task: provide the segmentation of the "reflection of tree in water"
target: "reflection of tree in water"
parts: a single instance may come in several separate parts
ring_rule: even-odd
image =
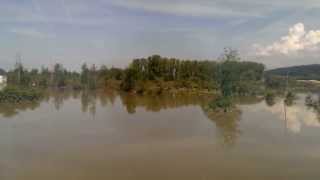
[[[123,104],[123,106],[124,104],[126,108],[128,113],[133,114],[137,111],[135,110],[139,101],[137,99],[135,95],[131,95],[127,94],[125,95],[120,95],[121,100]]]
[[[276,98],[274,94],[269,94],[265,97],[265,101],[268,106],[271,107],[276,104]]]
[[[105,106],[109,103],[114,104],[115,100],[117,96],[117,92],[113,91],[101,91],[103,92],[97,91],[82,91],[81,94],[81,100],[82,108],[82,112],[88,112],[94,115],[96,114],[97,99],[100,102],[101,106]]]
[[[318,98],[316,98],[310,94],[306,96],[305,100],[305,104],[308,108],[313,110],[317,115],[317,118],[320,123],[320,96],[318,93],[317,97]]]
[[[235,144],[237,139],[240,135],[241,133],[239,129],[239,124],[241,112],[239,109],[235,109],[227,113],[222,112],[218,111],[212,111],[204,109],[204,111],[208,118],[214,122],[218,130],[219,135],[221,138],[223,145],[226,145],[231,146]]]
[[[64,101],[69,99],[74,96],[73,91],[61,89],[57,90],[51,91],[50,90],[49,95],[52,99],[54,106],[57,109],[55,110],[60,110],[63,105]]]
[[[90,102],[89,105],[89,110],[90,114],[95,115],[96,113],[96,94],[95,93],[91,95],[89,99],[90,99],[89,102]]]
[[[142,107],[146,109],[148,111],[157,112],[163,109],[173,108],[186,106],[191,105],[204,105],[209,100],[208,96],[200,96],[188,94],[170,95],[165,95],[165,94],[157,96],[145,96],[147,95],[142,96],[130,94],[120,94],[120,98],[122,102],[122,103],[126,108],[128,113],[135,113],[137,107]]]
[[[244,105],[253,105],[261,102],[261,100],[262,102],[264,98],[262,97],[248,96],[244,96],[242,97],[236,97],[233,99],[235,102],[235,104]]]
[[[117,96],[118,96],[118,93],[117,92],[112,90],[110,90],[100,93],[99,94],[99,98],[102,105],[106,105],[109,102],[113,105]],[[105,101],[103,104],[102,101]]]
[[[220,113],[207,111],[205,107],[211,98],[208,98],[208,96],[200,96],[187,94],[173,95],[148,96],[139,96],[135,95],[121,94],[120,97],[122,102],[127,109],[128,113],[135,113],[137,107],[143,107],[148,111],[157,112],[163,109],[174,108],[186,106],[191,105],[197,105],[201,106],[203,110],[210,120],[211,119],[215,123],[218,129],[221,134],[223,140],[223,144],[227,144],[229,145],[234,144],[237,138],[240,134],[240,130],[238,128],[238,122],[240,118],[240,114],[241,114],[239,110],[234,110],[230,112],[226,113]],[[239,99],[239,101],[242,101],[246,104],[253,104],[261,101],[261,99],[251,98],[245,99]]]
[[[38,101],[27,102],[15,103],[2,103],[0,106],[0,114],[6,117],[11,117],[17,115],[19,111],[24,111],[29,109],[32,110],[40,106],[40,102],[52,102],[56,110],[60,110],[65,102],[71,99],[81,99],[82,111],[84,112],[88,112],[94,115],[96,112],[96,105],[97,99],[99,99],[101,106],[105,106],[109,103],[114,104],[115,100],[118,95],[115,91],[100,92],[96,91],[80,91],[74,90],[56,89],[54,90],[49,90],[44,92],[42,98]]]
[[[81,106],[82,112],[88,112],[92,114],[96,114],[96,107],[97,99],[99,99],[100,103],[102,106],[106,106],[109,101],[112,105],[113,104],[118,93],[109,91],[105,92],[95,91],[88,91],[68,90],[55,90],[57,91],[53,91],[48,95],[52,98],[56,109],[59,110],[63,105],[64,101],[71,99],[69,98],[76,99],[81,99]]]
[[[40,102],[38,101],[33,101],[35,102],[31,102],[13,103],[4,103],[0,104],[0,114],[5,117],[12,117],[18,114],[19,112],[29,110],[33,110],[40,106]]]
[[[137,107],[142,107],[148,111],[157,112],[163,109],[182,107],[190,105],[199,105],[203,110],[209,119],[210,119],[215,123],[221,137],[224,145],[234,145],[240,133],[238,125],[240,118],[241,112],[237,109],[227,113],[217,112],[213,112],[206,109],[208,103],[212,98],[206,96],[202,96],[189,94],[171,95],[149,96],[142,96],[126,94],[120,94],[121,101],[126,108],[128,113],[135,113]],[[244,104],[254,104],[261,101],[261,99],[253,98],[247,98],[245,99],[238,99],[239,101],[243,101]]]
[[[232,109],[232,110],[225,113],[222,111],[214,111],[210,109],[209,110],[207,106],[202,106],[202,108],[208,118],[214,122],[216,126],[218,131],[218,135],[221,137],[221,141],[223,145],[230,146],[234,146],[238,138],[241,134],[241,132],[239,128],[239,124],[241,116],[241,111],[237,106],[233,108]],[[235,97],[233,100],[235,104],[242,105],[251,105],[259,103],[264,99],[263,97],[247,96],[243,96],[239,97]]]
[[[81,91],[79,90],[73,90],[72,93],[72,98],[74,99],[78,99],[81,93]]]
[[[93,93],[89,91],[83,91],[81,94],[81,98],[82,112],[86,112],[90,111],[88,112],[95,114],[96,110],[95,111],[96,105],[96,97],[95,93]]]

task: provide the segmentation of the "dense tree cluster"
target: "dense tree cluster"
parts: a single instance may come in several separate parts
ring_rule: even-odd
[[[141,81],[151,81],[155,80],[160,81],[187,81],[188,83],[203,82],[215,84],[217,88],[221,90],[223,95],[230,96],[232,93],[247,94],[257,82],[261,82],[263,76],[264,68],[265,68],[263,64],[252,62],[241,61],[235,51],[227,50],[220,60],[221,61],[208,61],[186,60],[182,60],[171,58],[167,58],[156,55],[147,58],[137,59],[134,60],[125,71],[125,75],[123,81],[123,90],[131,90]]]
[[[197,80],[195,79],[204,80],[210,80],[214,78],[214,74],[217,63],[214,61],[208,61],[186,60],[181,60],[173,58],[168,58],[162,57],[158,55],[154,55],[147,58],[137,59],[133,60],[129,67],[130,70],[135,73],[135,80],[154,80],[159,79],[167,81],[184,80]]]

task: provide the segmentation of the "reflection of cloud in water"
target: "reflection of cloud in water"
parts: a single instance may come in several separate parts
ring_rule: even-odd
[[[320,127],[320,123],[317,115],[312,109],[308,109],[303,103],[299,102],[298,103],[292,106],[286,107],[286,115],[287,119],[286,121],[286,125],[289,130],[295,133],[299,133],[301,130],[302,126],[315,127]],[[279,119],[284,120],[285,120],[284,108],[284,104],[281,101],[270,107],[266,106],[258,106],[261,107],[263,111],[264,110],[270,112],[275,115],[278,116]],[[255,110],[259,111],[259,108]]]

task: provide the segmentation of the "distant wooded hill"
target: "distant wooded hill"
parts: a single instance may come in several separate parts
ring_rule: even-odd
[[[288,73],[290,77],[293,77],[300,80],[320,80],[320,64],[311,64],[313,65],[308,65],[296,66],[280,68],[275,69],[267,71],[266,72],[267,75],[287,76]]]

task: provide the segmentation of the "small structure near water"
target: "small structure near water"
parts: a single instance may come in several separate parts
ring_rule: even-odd
[[[7,81],[7,79],[5,75],[0,75],[0,84],[5,84]]]
[[[1,90],[6,86],[7,82],[7,77],[4,73],[0,73],[0,90]]]

